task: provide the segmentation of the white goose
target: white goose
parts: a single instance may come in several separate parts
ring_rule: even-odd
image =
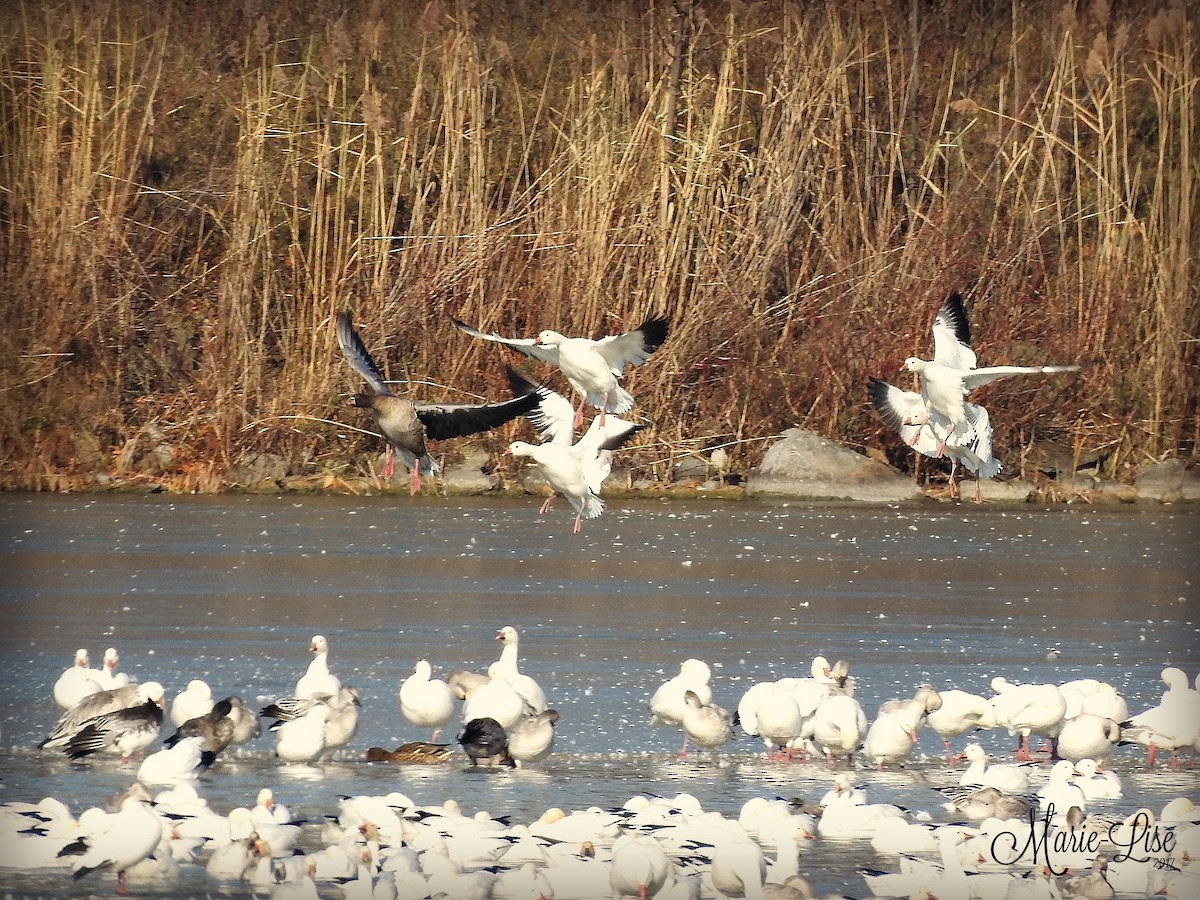
[[[673,867],[661,844],[653,838],[645,835],[626,834],[618,838],[613,844],[611,862],[609,870],[609,882],[614,898],[631,897],[647,898],[657,896],[667,881]]]
[[[80,648],[76,652],[72,666],[65,669],[55,683],[53,691],[55,701],[62,709],[69,709],[85,697],[103,689],[97,678],[98,673],[89,668],[90,662],[88,651],[84,648]]]
[[[807,721],[789,688],[777,682],[760,682],[750,687],[739,701],[737,712],[738,721],[746,733],[761,736],[767,748],[767,758],[782,761],[791,759],[793,754],[792,743],[801,736]]]
[[[689,690],[685,692],[684,698],[686,706],[681,722],[685,734],[700,748],[712,749],[715,760],[719,748],[733,738],[732,717],[727,710],[710,702],[703,702],[697,693]]]
[[[1110,756],[1120,740],[1121,732],[1119,725],[1112,719],[1089,713],[1082,713],[1064,721],[1057,739],[1056,752],[1059,757],[1075,762],[1088,758],[1103,762]]]
[[[682,726],[682,720],[687,707],[685,695],[688,691],[694,692],[702,704],[712,702],[712,693],[710,685],[711,670],[707,663],[695,658],[690,658],[681,663],[679,674],[660,685],[649,701],[651,715],[650,722],[651,728],[663,724]],[[686,733],[679,755],[685,755],[687,744]]]
[[[319,634],[312,637],[309,649],[314,655],[305,673],[297,682],[293,696],[303,699],[317,693],[321,693],[336,696],[341,688],[340,680],[331,673],[328,664],[329,645],[327,639]]]
[[[1200,735],[1200,693],[1190,687],[1186,674],[1176,667],[1166,667],[1161,674],[1161,679],[1168,687],[1159,704],[1144,711],[1122,723],[1122,743],[1138,743],[1148,748],[1147,765],[1153,765],[1157,749],[1164,749],[1170,752],[1172,769],[1177,767],[1176,750],[1193,745]]]
[[[322,703],[313,706],[308,712],[296,719],[282,721],[272,727],[276,743],[275,750],[278,757],[288,763],[303,764],[311,764],[317,761],[326,750],[325,725],[333,711],[330,706]]]
[[[481,718],[492,718],[506,730],[515,725],[529,710],[525,701],[503,676],[495,663],[488,668],[488,680],[472,689],[464,700],[462,714],[464,723]]]
[[[1057,686],[1053,684],[1012,684],[1003,677],[997,676],[991,680],[991,689],[997,693],[991,700],[998,726],[1007,728],[1010,734],[1018,737],[1017,760],[1028,761],[1031,757],[1028,743],[1030,734],[1037,734],[1047,738],[1057,737],[1067,709],[1066,700]]]
[[[982,746],[972,742],[965,747],[962,755],[970,763],[960,778],[959,784],[965,786],[993,787],[1008,794],[1019,794],[1028,792],[1030,785],[1029,774],[1025,767],[1010,765],[988,765],[988,755]]]
[[[453,717],[455,697],[447,681],[432,678],[432,667],[426,659],[420,659],[415,665],[413,674],[402,682],[398,695],[401,712],[410,723],[418,727],[432,729],[431,742],[435,742],[441,730]]]
[[[212,710],[214,705],[214,699],[210,686],[201,679],[192,679],[183,690],[172,699],[169,715],[170,720],[177,728],[193,718],[204,716]]]
[[[108,647],[105,652],[102,668],[99,672],[98,680],[103,690],[127,686],[131,683],[130,677],[124,673],[116,672],[120,659],[117,649],[113,647]]]
[[[1068,780],[1081,789],[1089,801],[1121,798],[1123,794],[1120,778],[1110,770],[1100,771],[1096,759],[1084,758],[1075,762],[1075,774]]]
[[[547,709],[547,701],[543,690],[533,678],[520,672],[518,668],[519,635],[515,628],[506,625],[497,634],[495,639],[504,644],[500,656],[495,665],[497,671],[523,699],[534,713],[541,713]]]
[[[151,855],[159,845],[163,835],[163,827],[159,817],[150,810],[142,799],[127,796],[117,812],[107,815],[97,828],[70,847],[63,850],[64,855],[77,853],[78,857],[73,864],[73,878],[78,879],[97,869],[111,869],[117,873],[117,892],[125,893],[125,872],[135,864]]]
[[[957,689],[948,689],[939,692],[942,699],[942,706],[927,715],[927,724],[943,741],[949,759],[952,755],[951,738],[958,737],[969,732],[994,728],[996,724],[995,711],[987,699],[979,695]]]
[[[575,428],[581,427],[584,406],[589,404],[600,410],[602,425],[605,413],[623,414],[633,406],[633,397],[621,387],[619,380],[626,366],[639,366],[665,341],[668,330],[668,320],[660,318],[648,319],[634,330],[595,341],[584,338],[569,338],[553,330],[544,330],[534,339],[507,338],[494,333],[485,333],[453,318],[454,326],[471,336],[500,343],[527,355],[558,367],[581,399],[575,414]]]
[[[825,755],[827,760],[844,757],[851,758],[868,730],[868,724],[865,712],[857,700],[847,694],[834,694],[824,700],[813,715],[811,724],[812,740]]]

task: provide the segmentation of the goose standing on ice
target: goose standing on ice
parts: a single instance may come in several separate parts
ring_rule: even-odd
[[[553,746],[555,734],[555,724],[559,718],[559,713],[551,708],[534,715],[522,717],[508,732],[508,750],[513,759],[520,763],[540,761],[549,755]]]
[[[662,684],[651,697],[649,704],[651,714],[650,723],[651,727],[656,727],[661,724],[668,724],[682,727],[682,722],[687,706],[685,696],[688,691],[695,693],[701,704],[710,703],[712,699],[712,693],[710,685],[711,668],[700,659],[690,658],[681,663],[679,674]],[[678,755],[685,756],[688,738],[685,731],[684,741]]]
[[[422,659],[416,663],[413,673],[401,685],[398,696],[401,712],[410,723],[418,727],[432,729],[431,742],[435,742],[441,730],[453,716],[455,697],[447,681],[432,678],[432,669],[428,660]]]
[[[1067,703],[1056,684],[1013,684],[1000,675],[991,680],[991,687],[996,695],[990,699],[998,726],[1007,728],[1010,734],[1018,737],[1016,756],[1019,761],[1029,761],[1031,757],[1029,746],[1029,736],[1034,733],[1051,740],[1057,737],[1067,710]]]
[[[519,635],[515,628],[506,625],[497,634],[495,639],[504,644],[499,658],[495,664],[495,669],[516,691],[534,713],[541,713],[547,709],[547,701],[543,690],[533,678],[520,672],[518,668]]]
[[[732,716],[727,710],[710,702],[704,702],[696,692],[689,690],[684,693],[685,708],[681,723],[684,733],[700,748],[711,749],[715,760],[720,747],[733,738]]]
[[[1176,752],[1180,748],[1192,746],[1200,736],[1200,693],[1190,687],[1186,674],[1175,666],[1162,669],[1161,679],[1168,687],[1158,704],[1121,723],[1121,744],[1137,743],[1147,747],[1147,766],[1153,765],[1157,750],[1164,749],[1169,751],[1171,768],[1178,767]]]
[[[312,637],[309,649],[314,655],[304,675],[297,681],[293,696],[302,700],[314,694],[327,694],[335,697],[341,689],[341,681],[329,670],[328,659],[329,647],[327,639],[319,634]]]
[[[117,813],[107,814],[93,831],[60,851],[60,857],[77,856],[72,862],[73,879],[77,880],[100,868],[116,871],[118,893],[125,894],[125,871],[150,856],[159,845],[163,834],[163,827],[159,817],[150,810],[144,801],[135,797],[126,797]]]
[[[213,709],[214,699],[210,686],[204,681],[200,679],[192,679],[183,690],[174,697],[171,703],[169,715],[169,721],[177,728],[190,720],[207,714]]]
[[[109,689],[127,686],[132,682],[127,674],[116,671],[120,658],[118,652],[114,646],[106,649],[98,679],[103,689]]]
[[[942,701],[941,707],[929,713],[926,724],[943,740],[948,760],[953,757],[950,739],[971,732],[994,728],[996,724],[995,712],[989,701],[982,696],[957,689],[939,690]]]
[[[366,381],[367,392],[352,395],[346,402],[346,406],[370,410],[382,435],[388,443],[386,460],[380,476],[390,479],[394,470],[394,456],[398,455],[411,472],[410,491],[414,495],[421,489],[420,476],[433,474],[440,468],[427,449],[426,439],[438,440],[469,435],[493,429],[531,410],[537,405],[538,397],[531,395],[500,403],[419,405],[393,394],[383,379],[379,369],[354,329],[349,313],[339,312],[335,320],[336,335],[341,349],[352,369]]]
[[[39,748],[62,748],[96,717],[132,708],[138,708],[149,702],[155,703],[160,711],[160,725],[163,702],[163,689],[160,683],[151,681],[140,684],[131,684],[121,688],[99,691],[85,697],[61,716],[48,737],[39,744]]]
[[[633,407],[633,396],[622,388],[619,381],[626,366],[639,366],[666,340],[669,322],[662,318],[650,318],[632,331],[606,337],[596,341],[584,338],[569,338],[553,330],[544,330],[534,339],[507,338],[494,333],[485,333],[452,317],[454,327],[474,337],[499,343],[539,360],[550,363],[558,368],[581,398],[574,417],[574,428],[582,427],[584,407],[589,404],[598,409],[602,426],[606,413],[623,414]]]
[[[89,668],[90,662],[88,651],[84,648],[80,648],[76,652],[72,666],[65,669],[56,682],[53,691],[55,701],[62,709],[69,709],[85,697],[104,689],[97,678],[98,673]]]

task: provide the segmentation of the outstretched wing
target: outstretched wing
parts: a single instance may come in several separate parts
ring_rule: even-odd
[[[540,398],[538,406],[527,416],[537,431],[542,442],[563,446],[570,446],[574,436],[574,408],[568,399],[547,387],[533,384],[510,367],[505,368],[511,390],[515,396],[523,396],[536,391]]]
[[[481,331],[451,316],[450,318],[455,327],[467,334],[477,338],[503,344],[526,355],[557,366],[559,362],[559,352],[557,347],[547,347],[537,345],[536,340],[531,338],[508,338],[493,332],[489,333]]]
[[[944,303],[935,317],[932,328],[934,344],[934,354],[933,361],[951,368],[967,370],[975,369],[977,365],[977,358],[970,346],[971,336],[965,309],[960,293],[954,291]]]
[[[1048,374],[1079,371],[1080,365],[1067,365],[1065,366],[996,366],[986,367],[963,373],[962,382],[967,391],[1009,376],[1025,374]]]
[[[923,455],[933,457],[938,456],[940,442],[934,432],[931,415],[919,393],[904,390],[871,376],[868,385],[868,392],[872,402],[882,420],[899,435],[904,442]]]
[[[493,429],[519,416],[528,414],[536,409],[542,399],[536,391],[504,402],[479,404],[433,404],[415,406],[415,413],[423,424],[428,438],[438,440],[468,435]]]
[[[606,337],[596,342],[596,349],[603,357],[615,375],[621,375],[626,366],[636,366],[642,363],[666,340],[669,324],[665,318],[654,318],[646,321],[636,329],[617,335]]]
[[[384,381],[376,364],[365,347],[354,328],[349,313],[340,310],[335,317],[335,328],[339,345],[350,366],[367,382],[375,394],[388,395],[393,394]]]

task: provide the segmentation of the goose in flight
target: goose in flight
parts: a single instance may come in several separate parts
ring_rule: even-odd
[[[584,407],[589,404],[600,410],[600,417],[602,426],[606,413],[623,414],[633,407],[633,397],[618,383],[626,366],[639,366],[665,341],[668,331],[668,321],[664,318],[650,318],[634,330],[596,340],[567,337],[556,331],[544,330],[535,338],[511,338],[481,331],[452,317],[455,327],[471,336],[503,344],[534,358],[551,364],[560,369],[572,387],[582,398],[575,411],[574,428],[582,427]]]
[[[365,379],[367,391],[349,396],[346,406],[370,410],[382,435],[388,441],[387,458],[381,474],[386,479],[393,475],[393,458],[397,453],[411,472],[410,493],[420,492],[420,474],[430,475],[438,470],[437,462],[428,454],[426,440],[441,440],[490,430],[532,410],[540,400],[537,396],[530,395],[498,403],[466,404],[418,404],[393,394],[354,328],[349,313],[339,312],[335,318],[338,343],[352,369]]]

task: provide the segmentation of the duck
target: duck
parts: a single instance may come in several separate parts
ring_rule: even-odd
[[[380,747],[370,747],[365,754],[366,761],[377,762],[393,762],[403,764],[431,765],[445,762],[454,752],[449,744],[437,744],[429,742],[418,741],[402,744],[390,751]]]
[[[555,330],[542,330],[535,339],[507,338],[495,333],[485,333],[451,316],[452,322],[456,328],[473,337],[499,343],[558,368],[581,399],[575,412],[574,427],[582,427],[584,407],[590,405],[599,410],[602,425],[606,414],[622,415],[632,408],[635,399],[619,384],[626,366],[641,366],[666,339],[669,328],[668,320],[660,317],[647,318],[637,328],[597,340],[567,337]]]
[[[453,717],[456,697],[447,681],[432,678],[432,668],[428,660],[420,659],[415,665],[413,673],[402,682],[398,696],[401,712],[405,719],[416,727],[432,729],[430,743],[436,742],[441,730]]]
[[[454,438],[491,430],[531,411],[540,400],[534,393],[499,403],[420,405],[394,394],[386,384],[377,366],[353,326],[350,314],[343,311],[335,315],[335,332],[340,347],[350,367],[365,380],[367,391],[349,396],[345,406],[370,411],[382,435],[388,443],[386,460],[380,475],[389,480],[394,473],[394,458],[397,454],[410,470],[410,494],[421,491],[421,475],[433,475],[440,468],[428,451],[426,441]]]

